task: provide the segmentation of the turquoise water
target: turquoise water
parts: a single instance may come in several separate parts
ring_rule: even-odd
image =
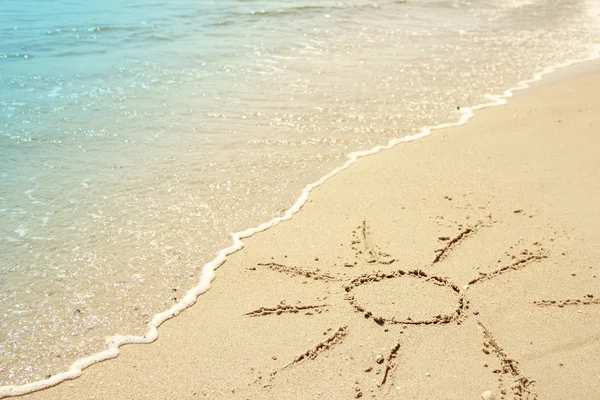
[[[456,107],[483,103],[487,94],[501,92],[547,66],[590,56],[599,44],[599,11],[594,0],[480,1],[419,0],[345,1],[168,1],[97,2],[1,0],[0,5],[0,316],[0,384],[26,383],[63,371],[76,359],[102,349],[107,334],[141,334],[152,315],[171,306],[189,288],[196,284],[202,265],[229,243],[229,234],[271,219],[293,204],[303,187],[341,164],[348,152],[368,148],[417,131],[420,127],[459,119]]]

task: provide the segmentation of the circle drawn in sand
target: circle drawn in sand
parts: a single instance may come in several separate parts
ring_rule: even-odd
[[[381,325],[385,323],[419,325],[444,324],[461,319],[469,306],[458,286],[452,283],[446,278],[435,276],[429,276],[421,270],[404,271],[399,270],[394,272],[386,273],[382,272],[362,275],[354,279],[344,287],[346,293],[345,297],[356,310],[363,313],[366,318],[371,318],[377,323]],[[447,290],[446,295],[440,296],[440,290]],[[413,315],[418,308],[423,315]],[[406,282],[391,282],[402,278]],[[367,287],[376,283],[381,287]],[[412,299],[412,304],[402,300]],[[419,299],[415,303],[414,298]]]

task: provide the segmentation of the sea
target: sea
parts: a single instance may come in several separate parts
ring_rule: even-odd
[[[166,0],[51,0],[0,0],[0,386],[25,384],[43,380],[68,370],[72,362],[107,349],[106,338],[115,335],[144,335],[153,316],[175,306],[200,281],[204,265],[232,243],[232,233],[263,224],[283,215],[301,197],[303,189],[345,163],[349,154],[387,144],[430,126],[459,121],[462,109],[484,103],[549,68],[598,57],[600,38],[600,2],[596,0]]]

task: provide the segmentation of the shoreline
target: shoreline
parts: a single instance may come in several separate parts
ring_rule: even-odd
[[[351,165],[354,164],[355,160],[349,159],[343,167],[338,168],[331,173],[327,175],[315,184],[310,185],[309,184],[305,190],[304,201],[300,201],[296,203],[296,205],[286,212],[286,216],[278,219],[274,225],[276,225],[280,222],[290,219],[292,215],[299,211],[300,208],[305,207],[317,200],[307,198],[308,192],[312,190],[313,188],[318,187],[326,180],[337,178],[337,174]],[[207,275],[203,273],[203,277],[202,281],[200,285],[196,287],[197,290],[193,289],[189,292],[184,301],[186,300],[192,304],[195,303],[195,300],[198,294],[203,292],[209,287],[207,287],[214,278],[210,273],[210,266]],[[392,141],[388,146],[380,146],[374,149],[362,152],[352,153],[355,158],[359,154],[361,159],[363,155],[370,155],[378,152],[383,149],[388,149],[395,146],[398,142],[408,142],[414,140],[415,137],[419,138],[423,136],[428,136],[429,134],[425,128],[421,133],[408,138],[407,140],[400,139],[396,141]],[[234,246],[238,246],[239,248],[234,250],[233,251],[233,246],[224,250],[216,260],[208,264],[212,264],[214,269],[218,268],[219,264],[220,266],[222,262],[227,262],[229,263],[230,259],[228,257],[227,261],[224,260],[224,254],[230,250],[234,252],[238,252],[241,248],[243,246],[239,240],[239,238],[246,238],[246,234],[253,235],[258,232],[251,232],[255,229],[250,229],[249,230],[242,232],[238,238],[235,242]],[[173,325],[177,323],[178,319],[173,320],[169,321],[170,316],[167,316],[172,313],[176,315],[180,312],[184,310],[190,306],[185,305],[179,309],[172,309],[164,313],[159,314],[154,317],[154,322],[156,326],[161,325],[164,320],[165,325],[173,323]],[[447,130],[457,130],[464,129],[460,126],[464,123],[472,116],[468,114],[469,109],[465,109],[466,111],[463,118],[461,122],[455,123],[445,124],[431,128],[436,130],[443,129],[443,131],[446,135],[448,134]],[[149,342],[155,341],[154,340],[153,336],[157,333],[152,330],[148,333],[150,334],[145,335],[143,339]],[[273,222],[273,221],[262,225],[256,229],[260,232],[266,233],[265,229],[271,228],[271,226],[266,226]],[[230,256],[232,258],[236,260],[243,257],[239,252]],[[261,241],[260,238],[248,237],[247,240],[252,243],[255,240]],[[125,344],[129,343],[142,342],[139,338],[130,341],[130,342],[124,341]],[[524,91],[527,93],[519,92],[519,96],[527,96],[530,91]],[[485,105],[481,107],[473,107],[474,110],[477,110],[481,108],[485,108],[491,106],[489,105]],[[283,272],[293,275],[296,273],[292,270],[287,270]],[[278,242],[278,240],[269,235],[271,238],[270,240],[273,242]],[[537,88],[532,91],[543,90],[543,88]],[[414,142],[420,144],[419,147],[423,146],[419,140],[418,142]],[[576,80],[580,78],[571,78],[568,80]],[[525,81],[530,83],[536,81],[536,79],[530,81]],[[198,312],[199,305],[194,309]],[[288,222],[288,224],[293,224],[293,220]],[[318,189],[317,191],[321,190],[324,191],[328,191],[325,189]],[[519,84],[516,89],[523,89],[518,86],[520,86]],[[503,96],[498,96],[495,98],[499,99]],[[485,110],[482,112],[495,112]],[[101,366],[107,365],[106,363],[102,363]],[[46,393],[46,391],[42,392],[39,392],[39,394]],[[227,271],[228,275],[233,271]],[[320,281],[322,278],[314,278]],[[111,357],[117,354],[111,353]],[[129,349],[129,347],[126,347],[122,350]],[[236,263],[238,261],[232,261],[232,263]],[[59,387],[63,387],[64,385],[59,385]],[[482,111],[478,111],[478,115]],[[1,389],[0,391],[0,395],[2,395]],[[320,275],[317,273],[316,277]],[[505,94],[509,93],[508,90]],[[206,294],[212,293],[211,291]],[[284,308],[287,309],[286,307],[284,304]],[[299,227],[298,230],[302,230]],[[286,256],[283,258],[287,258],[287,254]],[[86,373],[83,377],[85,378]],[[71,379],[70,377],[66,379]],[[302,200],[302,196],[300,199]],[[280,306],[274,307],[276,308]],[[36,395],[34,392],[34,396]],[[302,214],[297,215],[303,215]],[[159,340],[160,343],[160,337]],[[143,351],[143,349],[140,350]]]

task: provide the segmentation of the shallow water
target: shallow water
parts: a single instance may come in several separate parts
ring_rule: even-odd
[[[303,187],[341,164],[348,152],[368,148],[417,131],[420,127],[459,119],[458,107],[486,102],[485,94],[501,92],[545,67],[590,56],[598,44],[600,11],[592,0],[379,1],[224,1],[214,2],[134,0],[125,4],[112,0],[91,4],[72,1],[6,0],[0,6],[0,319],[0,384],[26,383],[62,371],[77,358],[103,349],[105,336],[113,334],[141,334],[152,315],[169,307],[197,282],[201,266],[230,242],[229,234],[270,219],[292,205]]]

